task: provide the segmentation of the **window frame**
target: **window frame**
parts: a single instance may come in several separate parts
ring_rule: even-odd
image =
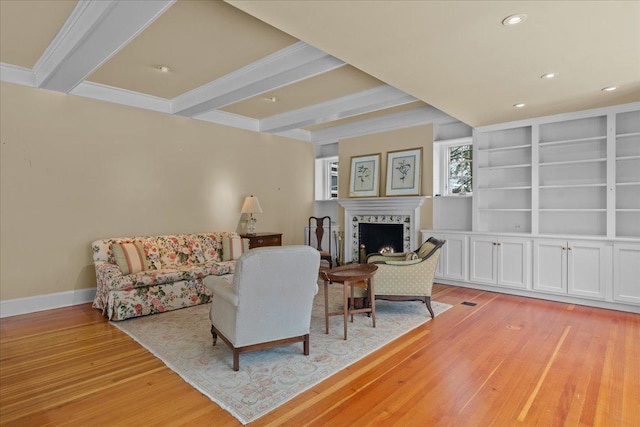
[[[330,156],[332,157],[317,158],[315,161],[315,200],[338,200],[339,180],[339,160],[338,156]],[[334,174],[337,176],[336,195],[332,197],[331,188],[331,179]],[[337,168],[335,174],[332,170],[332,164],[335,163]]]
[[[450,164],[449,153],[451,148],[461,146],[470,146],[473,152],[473,141],[472,137],[466,137],[451,140],[447,140],[434,142],[434,158],[437,162],[438,169],[437,176],[437,185],[435,181],[434,184],[435,195],[457,197],[468,195],[469,196],[473,195],[473,165],[471,166],[472,182],[472,191],[463,193],[451,193],[449,186],[449,168]]]

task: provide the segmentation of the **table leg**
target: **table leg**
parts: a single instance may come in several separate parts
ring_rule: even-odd
[[[349,283],[350,282],[347,281],[343,282],[343,298],[344,308],[343,312],[344,322],[344,340],[347,340],[347,333],[348,315],[349,311],[348,302],[348,293]]]
[[[324,287],[324,295],[325,315],[325,320],[326,334],[329,334],[329,316],[328,295],[328,281],[324,280],[323,282],[324,284],[323,289]]]
[[[350,283],[350,299],[349,303],[350,313],[350,320],[352,324],[354,321],[354,315],[353,310],[355,310],[355,292],[354,287],[355,289],[355,283]]]
[[[375,311],[375,298],[374,285],[374,281],[373,276],[369,278],[369,298],[371,302],[371,311],[372,325],[375,329],[376,324]]]

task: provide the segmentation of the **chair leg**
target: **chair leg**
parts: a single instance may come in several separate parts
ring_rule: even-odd
[[[239,350],[235,348],[233,350],[233,370],[235,371],[239,371]]]
[[[217,342],[217,338],[218,338],[216,331],[215,333],[215,329],[212,325],[211,330],[211,332],[213,340],[213,346],[215,346]]]
[[[307,356],[310,354],[310,348],[309,350],[310,344],[310,335],[308,334],[307,333],[304,337],[303,343],[304,355]]]
[[[431,297],[429,296],[427,297],[425,297],[425,301],[424,301],[430,314],[432,319],[435,317],[434,314],[431,304]]]

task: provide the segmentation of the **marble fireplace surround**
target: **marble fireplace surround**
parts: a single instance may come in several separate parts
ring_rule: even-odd
[[[420,208],[428,196],[406,196],[400,197],[352,198],[337,200],[344,209],[345,219],[344,262],[358,261],[359,256],[358,252],[359,244],[358,227],[360,223],[379,223],[390,224],[399,223],[406,224],[403,228],[404,251],[414,250],[418,245],[418,236],[420,228]]]

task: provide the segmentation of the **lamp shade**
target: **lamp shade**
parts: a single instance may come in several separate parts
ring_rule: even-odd
[[[247,197],[246,197],[241,210],[241,213],[245,214],[246,213],[250,214],[257,213],[262,213],[262,209],[259,202],[258,198],[252,195]]]

